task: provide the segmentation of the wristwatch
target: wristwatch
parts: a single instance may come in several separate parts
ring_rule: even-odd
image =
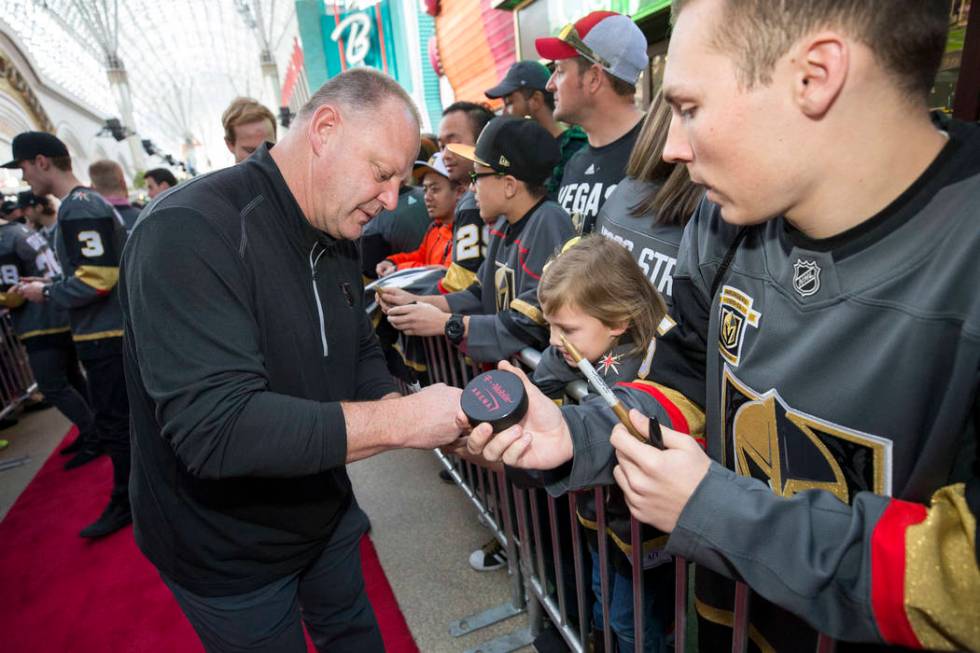
[[[451,316],[445,325],[445,335],[452,343],[457,345],[463,340],[465,329],[462,314],[452,314]]]

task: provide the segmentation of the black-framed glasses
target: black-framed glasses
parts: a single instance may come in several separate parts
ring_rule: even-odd
[[[604,59],[596,54],[579,36],[574,24],[568,24],[560,30],[557,38],[572,47],[581,55],[591,62],[605,68],[611,67]]]
[[[469,172],[469,176],[471,183],[475,184],[477,180],[484,177],[497,176],[504,176],[505,173],[497,172],[482,172],[478,173],[474,171]]]

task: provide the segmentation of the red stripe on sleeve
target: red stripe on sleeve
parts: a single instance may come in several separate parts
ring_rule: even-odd
[[[630,388],[644,392],[654,398],[666,411],[671,421],[670,428],[682,432],[686,434],[690,434],[690,428],[687,420],[682,411],[660,391],[652,385],[626,382],[621,382],[616,385]]]
[[[871,537],[871,553],[872,575],[871,601],[875,621],[882,636],[887,643],[918,649],[922,647],[909,621],[904,608],[905,603],[906,531],[908,527],[922,522],[927,517],[927,510],[924,505],[896,500],[891,500],[875,527]]]

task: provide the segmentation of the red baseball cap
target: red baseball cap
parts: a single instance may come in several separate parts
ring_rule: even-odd
[[[547,60],[559,60],[577,57],[581,54],[573,47],[558,37],[542,37],[535,40],[536,49],[540,57]],[[584,39],[594,26],[606,18],[613,16],[621,16],[618,12],[606,11],[594,11],[574,23],[574,27],[580,39]]]

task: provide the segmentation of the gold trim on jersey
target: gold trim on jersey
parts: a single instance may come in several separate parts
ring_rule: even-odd
[[[910,526],[906,532],[905,610],[911,625],[924,650],[980,650],[980,621],[976,614],[976,606],[980,605],[980,575],[975,558],[977,521],[966,502],[964,483],[943,487],[933,495],[927,517],[921,523]]]
[[[660,336],[664,336],[672,329],[676,326],[676,321],[671,318],[668,314],[665,314],[662,319],[658,325],[657,330],[657,334]]]
[[[15,293],[6,293],[0,292],[0,305],[10,308],[17,308],[23,305],[26,300],[23,296]]]
[[[101,292],[109,292],[117,284],[119,275],[119,268],[115,266],[94,266],[84,265],[77,268],[74,276],[87,285]]]
[[[710,622],[733,629],[734,621],[734,613],[731,611],[713,607],[706,604],[699,599],[695,598],[695,607],[698,614],[703,618]],[[759,649],[763,653],[776,653],[775,649],[763,636],[753,624],[749,623],[748,637]]]
[[[669,534],[662,534],[651,539],[643,541],[643,556],[655,550],[664,548],[669,538]],[[632,556],[632,545],[621,539],[611,527],[607,525],[606,531],[619,549],[628,556]],[[592,531],[598,531],[598,525],[596,521],[588,519],[578,512],[576,512],[576,517],[582,526]]]
[[[866,489],[880,495],[891,494],[892,442],[885,438],[849,429],[791,408],[773,388],[761,394],[737,378],[728,365],[724,368],[721,394],[722,420],[721,430],[722,446],[722,463],[728,466],[727,456],[729,439],[734,457],[734,470],[742,476],[763,477],[776,495],[787,497],[804,490],[815,489],[829,491],[844,503],[849,503],[854,496],[847,480],[859,475],[855,469],[843,469],[848,462],[843,453],[835,455],[825,440],[848,447],[856,445],[870,453],[871,486]],[[807,460],[811,466],[807,471],[811,475],[823,473],[825,478],[801,477],[790,468],[788,447],[805,447],[805,452],[796,452],[795,460]],[[734,397],[742,400],[733,412],[729,401]],[[819,470],[815,460],[822,460],[826,469]],[[795,427],[795,433],[785,430]]]
[[[757,328],[762,316],[760,312],[753,310],[754,301],[750,296],[735,288],[725,285],[722,289],[719,300],[720,312],[719,335],[719,350],[723,358],[731,364],[738,366],[747,325]]]
[[[694,438],[704,437],[706,425],[705,413],[693,402],[681,393],[673,389],[655,382],[642,379],[635,379],[632,383],[639,385],[646,385],[654,388],[666,397],[683,416],[687,422],[689,435]]]
[[[73,334],[73,341],[78,342],[84,342],[106,338],[119,337],[123,336],[123,330],[112,330],[106,331],[83,334]]]
[[[51,335],[61,333],[65,333],[70,331],[70,327],[62,327],[29,331],[19,335],[20,340],[47,335]]]
[[[428,369],[426,364],[411,360],[407,357],[400,341],[396,341],[392,346],[394,350],[398,353],[405,365],[416,372],[422,373],[427,372]]]
[[[452,263],[446,271],[441,282],[442,288],[448,293],[464,290],[478,281],[477,275],[456,263]]]
[[[504,262],[495,261],[496,269],[494,272],[494,283],[496,294],[496,304],[497,312],[502,312],[508,310],[515,297],[516,280],[514,270]]]
[[[541,310],[537,307],[530,303],[520,299],[514,299],[510,304],[510,309],[515,311],[525,316],[540,326],[545,326],[547,323]]]

